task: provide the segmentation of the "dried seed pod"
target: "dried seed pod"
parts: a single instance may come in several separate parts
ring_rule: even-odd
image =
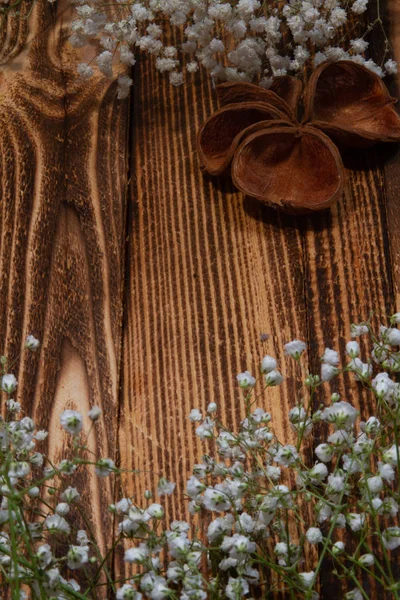
[[[280,87],[276,84],[277,91],[271,89],[267,90],[257,85],[245,82],[226,82],[216,86],[217,95],[220,106],[224,106],[235,103],[252,102],[262,102],[274,106],[293,120],[295,113],[296,105],[291,106],[286,102],[286,98],[277,92],[281,90],[285,95],[289,86],[289,82],[283,83]],[[295,79],[291,77],[283,77],[277,79]],[[301,90],[301,83],[297,80],[300,85]]]
[[[303,86],[300,80],[295,77],[286,75],[275,78],[269,90],[282,98],[291,109],[294,114],[298,112],[298,107]]]
[[[336,147],[326,135],[310,126],[275,126],[272,122],[270,126],[246,136],[236,151],[232,164],[232,178],[235,185],[242,192],[257,199],[266,204],[294,213],[307,213],[327,208],[343,194],[344,172],[340,155]]]
[[[304,122],[308,122],[320,129],[341,144],[358,147],[369,146],[378,141],[391,142],[400,141],[400,118],[394,107],[396,99],[391,97],[385,85],[379,76],[357,63],[350,61],[341,61],[320,65],[312,75],[307,86],[305,97],[305,111]]]
[[[269,120],[287,120],[287,115],[274,106],[261,102],[243,102],[231,104],[216,111],[202,126],[199,131],[197,141],[198,152],[202,169],[213,175],[218,175],[223,173],[229,165],[236,149],[242,138],[241,133],[249,126],[260,121]]]

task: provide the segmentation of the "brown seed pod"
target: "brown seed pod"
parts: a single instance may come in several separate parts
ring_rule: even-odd
[[[286,99],[279,92],[286,93],[286,89],[291,87],[289,83],[278,85],[276,84],[277,91],[270,89],[265,89],[257,85],[245,82],[228,82],[216,86],[217,95],[220,106],[225,106],[229,104],[248,102],[262,102],[275,107],[292,119],[294,118],[296,105],[290,106]],[[280,78],[281,79],[295,79],[291,77]],[[291,100],[291,94],[288,92],[289,99]],[[301,89],[301,82],[297,81],[300,85]]]
[[[230,104],[217,111],[203,124],[198,133],[197,142],[198,152],[202,169],[213,175],[218,175],[223,173],[229,165],[236,149],[242,138],[241,134],[246,128],[255,123],[266,120],[287,120],[287,115],[274,106],[263,102],[241,102]]]
[[[236,187],[245,194],[252,196],[264,203],[294,213],[306,213],[327,208],[343,194],[344,172],[340,155],[336,147],[325,134],[309,126],[275,126],[271,123],[268,127],[247,135],[237,150],[232,163],[232,180]]]
[[[394,107],[396,99],[391,97],[385,85],[380,77],[360,64],[350,61],[341,61],[334,63],[320,65],[312,75],[307,86],[305,96],[305,109],[304,122],[308,122],[320,129],[340,143],[348,146],[357,147],[369,146],[378,141],[391,142],[400,141],[400,118]]]

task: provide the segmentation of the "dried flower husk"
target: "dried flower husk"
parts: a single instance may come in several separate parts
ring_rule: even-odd
[[[284,100],[295,115],[297,112],[299,103],[303,87],[301,81],[295,77],[286,75],[275,78],[269,90],[273,92]]]
[[[245,82],[228,82],[220,84],[216,87],[217,95],[220,106],[225,106],[230,104],[248,102],[262,102],[274,106],[279,110],[288,116],[289,119],[295,120],[295,111],[296,105],[291,107],[283,95],[287,92],[288,99],[292,101],[289,82],[287,80],[286,85],[283,83],[279,86],[275,84],[280,93],[276,92],[272,89],[264,89],[257,85]],[[291,77],[282,77],[281,79],[295,79]],[[299,82],[301,89],[301,82]]]
[[[235,151],[242,138],[242,132],[249,126],[261,121],[272,120],[288,120],[287,115],[276,107],[264,102],[239,102],[234,104],[230,104],[216,111],[202,126],[198,134],[197,143],[201,167],[212,175],[221,175],[230,164]]]
[[[236,151],[232,164],[232,179],[235,186],[244,193],[257,199],[266,204],[283,209],[292,213],[308,213],[326,208],[342,196],[344,183],[344,171],[340,155],[336,146],[325,134],[311,126],[293,126],[286,123],[283,126],[267,122],[267,126],[246,136]]]
[[[341,61],[333,63],[320,65],[311,76],[306,89],[304,101],[305,105],[304,122],[308,122],[326,133],[342,145],[357,147],[367,147],[378,141],[391,142],[400,141],[400,118],[394,107],[396,99],[391,97],[385,85],[379,76],[357,63],[350,61]]]

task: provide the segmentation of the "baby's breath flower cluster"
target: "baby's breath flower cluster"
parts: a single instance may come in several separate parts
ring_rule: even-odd
[[[79,48],[97,39],[102,47],[95,60],[101,72],[108,77],[112,77],[114,65],[119,62],[123,72],[119,77],[119,98],[127,97],[132,80],[126,73],[126,68],[135,64],[137,51],[142,51],[155,57],[157,71],[168,74],[171,84],[178,86],[184,82],[186,76],[204,66],[215,82],[234,81],[256,81],[268,89],[274,77],[288,74],[303,76],[307,68],[313,68],[326,61],[352,60],[365,65],[380,76],[397,73],[397,64],[386,54],[380,66],[365,56],[369,43],[366,38],[375,25],[383,26],[379,15],[374,23],[364,26],[349,27],[354,37],[354,30],[359,31],[359,36],[349,40],[342,32],[348,20],[357,20],[367,10],[368,0],[294,0],[263,2],[259,0],[150,0],[144,2],[133,0],[114,0],[111,11],[109,2],[90,0],[76,0],[78,18],[73,21],[70,41],[73,46]],[[81,63],[77,69],[84,79],[93,76],[93,64]],[[179,43],[172,45],[168,42],[167,32],[171,26],[178,34]]]
[[[368,322],[354,326],[343,363],[337,351],[326,347],[321,358],[321,371],[317,374],[306,372],[306,343],[295,339],[284,346],[287,360],[294,361],[298,374],[297,392],[288,416],[292,439],[281,439],[263,405],[271,387],[280,386],[285,379],[274,356],[263,357],[258,378],[248,370],[236,376],[246,415],[236,431],[224,425],[218,417],[218,405],[212,400],[204,411],[195,407],[188,416],[206,450],[200,462],[194,466],[185,488],[189,521],[167,522],[165,510],[149,489],[141,502],[127,495],[108,507],[117,521],[117,531],[106,556],[122,544],[128,576],[113,583],[106,568],[107,563],[90,531],[76,529],[76,519],[81,513],[80,492],[69,482],[78,468],[94,468],[99,477],[122,473],[111,459],[87,460],[82,414],[68,409],[61,416],[61,426],[73,437],[76,457],[50,466],[35,447],[46,437],[28,417],[17,418],[21,407],[11,399],[18,383],[13,375],[4,372],[1,386],[8,396],[7,415],[13,417],[0,422],[1,454],[0,569],[13,590],[13,599],[25,598],[22,583],[30,588],[33,598],[93,598],[103,568],[110,591],[108,597],[120,600],[239,600],[243,598],[266,597],[279,589],[292,599],[317,600],[320,569],[328,562],[334,576],[344,584],[342,598],[349,600],[373,600],[364,584],[366,577],[375,581],[374,589],[400,600],[400,584],[394,568],[400,543],[399,511],[400,425],[400,333],[398,312],[375,335]],[[319,402],[320,393],[341,374],[351,375],[370,395],[371,414],[362,414],[346,399],[334,392],[326,404]],[[161,477],[155,492],[159,498],[175,493],[175,484]],[[94,424],[101,415],[96,406],[87,415]],[[364,356],[368,340],[372,345],[370,358]],[[364,335],[363,352],[355,338]]]

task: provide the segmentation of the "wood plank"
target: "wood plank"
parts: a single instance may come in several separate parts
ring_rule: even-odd
[[[71,408],[87,413],[90,406],[97,404],[104,410],[104,422],[97,427],[90,446],[102,456],[114,456],[117,423],[124,268],[128,151],[127,140],[128,102],[116,101],[115,84],[97,75],[88,83],[82,83],[75,74],[77,57],[65,44],[69,13],[61,3],[56,16],[53,5],[44,0],[35,5],[29,25],[30,37],[22,40],[26,45],[21,53],[21,31],[15,32],[15,19],[8,19],[9,42],[3,48],[4,66],[0,83],[0,173],[1,181],[0,230],[0,328],[1,350],[16,367],[19,382],[18,395],[25,411],[50,433],[45,451],[56,463],[64,456],[70,442],[60,428],[59,417],[63,410]],[[81,476],[77,486],[84,490],[84,498],[103,549],[110,526],[106,508],[113,498],[111,483],[91,476]],[[41,340],[40,351],[19,358],[26,336],[31,333]],[[90,425],[85,415],[85,428]]]
[[[151,60],[144,59],[138,62],[135,79],[133,214],[131,218],[123,350],[123,390],[119,438],[121,463],[145,472],[127,481],[126,489],[140,497],[146,488],[154,489],[159,473],[175,481],[182,492],[188,471],[201,457],[201,449],[186,418],[192,407],[204,408],[210,400],[216,400],[222,410],[222,418],[236,424],[244,412],[235,383],[235,374],[246,368],[256,371],[259,359],[266,353],[276,354],[283,361],[283,344],[295,337],[309,342],[308,364],[317,373],[325,346],[337,347],[342,353],[350,335],[350,323],[368,318],[374,310],[374,325],[396,308],[386,199],[384,169],[380,148],[346,159],[348,182],[345,198],[330,211],[309,217],[288,217],[241,196],[226,181],[206,179],[200,173],[195,148],[195,131],[216,106],[216,98],[205,76],[199,75],[194,84],[177,90],[162,82]],[[272,413],[279,437],[290,440],[286,421],[289,408],[295,404],[294,372],[288,364],[282,364],[287,379],[284,388],[271,392],[265,404]],[[367,396],[346,377],[346,397],[367,413],[373,409]],[[322,576],[323,598],[340,597],[337,584],[333,589],[329,566]],[[181,518],[185,512],[179,491],[168,503],[170,518]],[[333,390],[344,393],[343,384],[325,385],[318,399],[324,401]],[[261,331],[271,334],[266,344],[259,341]]]

